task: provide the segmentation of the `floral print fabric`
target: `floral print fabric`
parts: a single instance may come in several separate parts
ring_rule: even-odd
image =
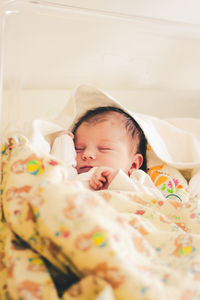
[[[167,199],[176,199],[182,202],[188,202],[189,200],[189,189],[187,181],[179,171],[173,167],[168,165],[167,164],[162,162],[154,153],[149,145],[147,145],[147,171],[152,180],[154,184],[161,192]]]
[[[51,156],[38,151],[22,136],[11,137],[2,150],[2,182],[1,191],[2,195],[0,237],[0,291],[1,299],[47,299],[86,300],[103,299],[109,300],[118,299],[122,300],[172,299],[183,300],[200,299],[200,253],[200,212],[196,201],[182,202],[177,198],[155,199],[147,195],[130,192],[112,191],[104,190],[97,192],[90,191],[83,187],[80,182],[67,182],[65,174],[65,168]]]

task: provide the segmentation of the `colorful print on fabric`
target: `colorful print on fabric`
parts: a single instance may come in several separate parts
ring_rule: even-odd
[[[57,236],[60,236],[64,238],[68,238],[70,235],[70,233],[66,226],[67,225],[61,224],[58,231],[54,234]]]
[[[192,237],[190,235],[182,234],[177,237],[175,241],[175,246],[176,248],[172,255],[174,255],[178,257],[180,256],[192,254],[195,250],[195,249],[192,245]]]
[[[84,274],[92,275],[96,275],[103,279],[111,284],[111,286],[115,289],[119,288],[124,282],[125,281],[125,277],[120,271],[117,267],[113,266],[109,266],[107,262],[103,262],[98,264],[92,269],[85,269],[83,270]]]
[[[12,187],[7,190],[5,196],[8,202],[14,199],[15,200],[16,198],[22,201],[26,199],[30,192],[32,187],[28,185],[23,186],[18,188],[16,187]]]
[[[27,172],[33,175],[41,175],[39,174],[43,173],[44,169],[44,166],[41,160],[31,160],[27,162]]]
[[[1,155],[4,155],[6,151],[7,148],[5,144],[3,146],[2,144],[1,151]]]
[[[75,241],[75,245],[77,249],[84,251],[86,251],[92,248],[93,246],[96,247],[102,248],[106,246],[107,242],[106,237],[106,232],[100,229],[101,228],[97,228],[93,230],[92,231],[92,232],[88,234],[81,234],[80,237],[79,235]]]
[[[28,263],[27,270],[35,272],[47,272],[46,266],[45,265],[42,259],[37,257],[29,257],[28,259]]]
[[[43,159],[36,157],[38,156],[32,155],[27,158],[28,159],[15,161],[11,167],[11,171],[17,174],[26,173],[26,172],[32,175],[39,175],[43,173],[45,168],[43,163]]]
[[[150,176],[155,185],[162,193],[166,198],[176,198],[182,201],[184,197],[188,192],[188,189],[181,184],[177,178],[172,177],[164,170],[165,164],[161,164],[152,167],[148,169],[148,173]]]

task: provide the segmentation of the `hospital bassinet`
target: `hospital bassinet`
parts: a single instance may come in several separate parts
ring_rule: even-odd
[[[198,155],[186,141],[194,141],[194,149],[198,148],[200,133],[199,125],[200,109],[200,56],[200,26],[186,23],[134,16],[132,12],[119,12],[117,8],[107,9],[71,5],[71,1],[17,0],[3,2],[1,14],[1,130],[3,134],[9,124],[23,124],[15,135],[9,136],[2,148],[2,166],[0,242],[0,299],[39,299],[88,300],[101,299],[142,300],[171,299],[177,300],[200,299],[199,281],[200,277],[199,257],[200,241],[199,231],[200,221],[200,213],[199,206],[200,192],[198,188],[200,160]],[[96,88],[100,89],[97,94],[110,100],[113,96],[127,108],[133,112],[151,115],[161,119],[168,119],[171,132],[173,126],[177,126],[177,132],[184,132],[184,156],[188,152],[193,158],[193,162],[184,166],[179,163],[176,155],[177,163],[166,163],[171,158],[157,157],[148,144],[149,172],[152,179],[160,188],[167,191],[167,202],[145,194],[123,191],[101,191],[97,193],[86,190],[78,182],[62,181],[66,174],[64,166],[52,156],[43,152],[25,134],[27,124],[34,124],[34,130],[38,129],[41,120],[46,121],[58,120],[59,113],[64,112],[69,120],[75,109],[68,100],[76,89],[74,99],[78,101],[82,97],[87,104],[87,97],[96,93]],[[190,181],[193,188],[193,194],[187,195]],[[145,132],[152,135],[146,124]],[[162,144],[163,149],[173,149]],[[179,142],[172,135],[173,143]],[[101,103],[94,100],[93,106]],[[111,95],[103,94],[102,90]]]

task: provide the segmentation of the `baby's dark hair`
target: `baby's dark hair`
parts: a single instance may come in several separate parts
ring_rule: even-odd
[[[104,106],[102,107],[98,107],[87,111],[77,122],[74,126],[72,130],[72,132],[75,136],[76,131],[80,125],[84,122],[89,122],[92,118],[94,121],[96,116],[97,118],[97,115],[106,115],[110,113],[111,112],[115,112],[119,113],[124,117],[123,120],[125,127],[127,131],[130,135],[132,139],[133,140],[138,139],[138,143],[137,147],[136,152],[141,154],[143,157],[143,162],[140,168],[146,172],[146,148],[147,142],[144,134],[141,128],[137,122],[128,114],[121,109],[117,107],[111,106]]]

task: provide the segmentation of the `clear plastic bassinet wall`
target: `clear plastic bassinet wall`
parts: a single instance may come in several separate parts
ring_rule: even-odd
[[[1,54],[1,87],[2,109],[2,125],[3,129],[9,122],[17,120],[28,120],[37,118],[52,119],[58,114],[75,88],[81,84],[89,84],[104,90],[134,111],[162,117],[200,117],[200,26],[146,18],[95,9],[79,8],[68,6],[67,1],[34,1],[4,1],[1,16],[2,33]]]

